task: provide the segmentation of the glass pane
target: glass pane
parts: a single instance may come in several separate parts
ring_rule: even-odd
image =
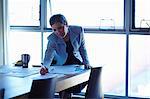
[[[150,40],[150,36],[148,35],[131,35],[129,38],[130,42],[129,47],[130,48],[129,53],[129,65],[130,69],[129,76],[130,77],[129,82],[129,95],[132,96],[146,97],[150,98],[150,45],[149,47]]]
[[[102,65],[103,66],[102,79],[103,90],[104,94],[117,95],[125,95],[125,62],[126,52],[125,48],[126,44],[125,35],[109,34],[85,34],[86,45],[89,57],[90,63],[93,66],[98,66]]]
[[[135,0],[135,27],[138,28],[150,28],[150,12],[149,14],[150,6],[150,0]]]
[[[123,29],[124,11],[124,0],[47,0],[48,6],[47,11],[48,9],[48,19],[49,21],[50,13],[51,12],[51,14],[55,14],[60,13],[66,16],[67,19],[69,24],[74,25],[80,25],[86,27],[91,27],[105,29]],[[49,22],[47,22],[48,24],[49,27]],[[52,2],[49,2],[50,1]],[[49,4],[50,3],[52,4]],[[51,7],[51,10],[50,9]]]
[[[38,26],[40,25],[39,16],[39,6],[40,0],[8,0],[9,5],[8,8],[9,6],[9,11],[10,25],[23,26]]]
[[[9,62],[12,66],[12,63],[14,63],[19,60],[21,59],[21,54],[27,53],[31,55],[30,62],[29,61],[29,66],[37,64],[35,65],[39,64],[37,65],[41,64],[41,33],[33,32],[10,32],[9,45]]]

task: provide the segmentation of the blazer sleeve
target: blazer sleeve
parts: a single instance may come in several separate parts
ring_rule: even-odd
[[[79,48],[80,54],[82,58],[83,62],[83,64],[89,64],[89,61],[86,48],[85,44],[84,35],[84,31],[82,27],[81,29],[80,37],[81,41],[81,44]]]
[[[55,51],[55,45],[52,41],[51,43],[51,40],[49,40],[47,45],[47,49],[46,49],[44,58],[43,62],[43,66],[48,67],[50,66],[54,57]]]

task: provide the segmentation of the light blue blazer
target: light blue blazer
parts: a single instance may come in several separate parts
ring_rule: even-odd
[[[46,66],[46,67],[51,65],[53,59],[55,59],[57,61],[56,65],[62,65],[66,62],[68,55],[66,52],[66,44],[63,39],[59,37],[54,33],[52,33],[52,34],[48,36],[48,41],[47,48],[45,52],[45,56],[43,61],[43,65]],[[84,34],[82,27],[78,26],[69,26],[68,35],[69,33],[70,40],[72,45],[74,49],[73,53],[75,57],[79,59],[84,64],[89,64],[87,53],[85,46],[85,42],[83,32]]]

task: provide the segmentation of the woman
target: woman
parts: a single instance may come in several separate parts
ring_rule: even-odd
[[[43,75],[47,73],[48,71],[47,67],[51,65],[73,65],[71,64],[85,65],[85,68],[90,68],[89,62],[88,59],[87,52],[85,46],[85,42],[84,38],[83,31],[82,27],[78,26],[69,26],[66,19],[63,15],[59,14],[55,14],[57,15],[53,15],[50,19],[50,21],[49,21],[53,31],[53,33],[48,36],[48,41],[47,48],[45,52],[45,58],[44,56],[43,66],[41,69],[40,73]],[[70,88],[61,92],[60,93],[60,97],[63,98],[68,98],[72,95],[69,93],[75,92],[79,92],[84,88],[87,83],[88,82],[85,82],[81,84],[72,88]]]

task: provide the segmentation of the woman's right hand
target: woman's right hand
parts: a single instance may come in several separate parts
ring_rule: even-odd
[[[40,70],[40,74],[42,75],[46,75],[44,74],[48,73],[48,68],[47,68],[43,66],[42,67]]]

